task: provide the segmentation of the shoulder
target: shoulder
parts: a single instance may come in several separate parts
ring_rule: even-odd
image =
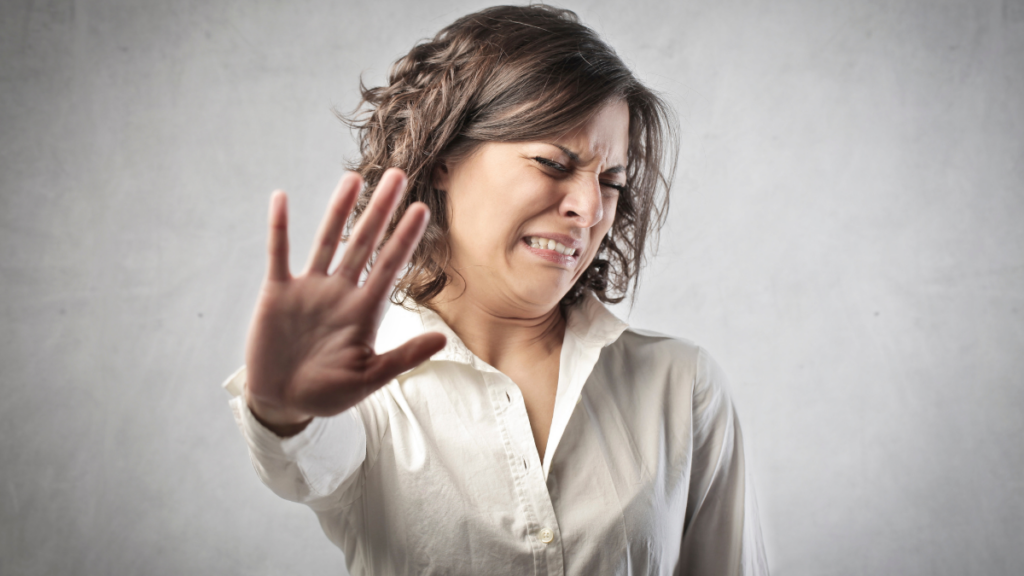
[[[634,362],[643,362],[677,371],[695,371],[707,353],[692,340],[634,327],[630,327],[623,331],[619,338],[607,347],[609,353],[627,357]]]
[[[715,390],[724,390],[726,383],[724,372],[718,363],[706,349],[691,340],[644,329],[630,327],[622,332],[618,339],[606,347],[602,355],[618,366],[624,373],[634,375],[641,381],[660,380],[675,387],[682,386],[692,389],[694,394]]]
[[[665,334],[649,330],[629,326],[615,343],[625,348],[641,351],[646,353],[694,359],[701,349],[696,343],[688,339]]]

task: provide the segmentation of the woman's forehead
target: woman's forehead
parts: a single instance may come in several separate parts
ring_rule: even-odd
[[[543,140],[544,142],[561,148],[574,162],[587,163],[599,156],[607,162],[615,164],[626,164],[629,142],[629,108],[623,100],[606,103],[577,128]]]

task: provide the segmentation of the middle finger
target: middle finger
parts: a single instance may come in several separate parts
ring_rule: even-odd
[[[357,283],[370,257],[380,242],[407,182],[406,176],[400,169],[392,168],[385,172],[373,193],[369,204],[361,216],[347,244],[338,268],[339,276],[352,282]]]
[[[332,196],[320,226],[307,266],[307,273],[314,273],[327,274],[329,267],[337,248],[345,223],[357,199],[362,180],[358,174],[353,172],[347,172],[341,179]]]

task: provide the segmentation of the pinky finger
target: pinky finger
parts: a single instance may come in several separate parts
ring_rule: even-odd
[[[267,279],[273,281],[284,281],[290,279],[288,234],[287,229],[287,195],[282,191],[278,190],[272,194],[269,213],[268,259]]]

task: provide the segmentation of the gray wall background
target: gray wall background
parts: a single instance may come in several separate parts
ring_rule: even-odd
[[[633,309],[617,308],[636,325],[693,339],[710,349],[730,375],[751,452],[771,566],[778,575],[906,575],[1019,574],[1024,566],[1024,424],[1024,4],[1023,0],[765,1],[705,0],[617,2],[566,0],[678,109],[683,131],[680,171],[669,225]],[[278,499],[259,484],[218,383],[242,362],[243,339],[263,269],[265,205],[273,187],[292,192],[293,248],[304,257],[328,194],[356,146],[329,109],[355,106],[359,75],[378,83],[394,58],[456,17],[486,5],[480,2],[248,1],[2,0],[0,21],[0,574],[341,574],[344,558],[322,535],[311,511]]]

